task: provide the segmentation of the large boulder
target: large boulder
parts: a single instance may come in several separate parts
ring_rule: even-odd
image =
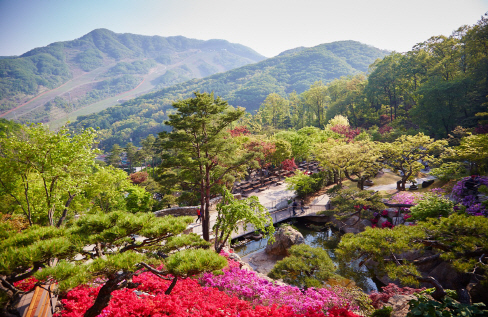
[[[274,236],[275,242],[271,244],[269,242],[265,249],[265,253],[272,255],[277,255],[288,256],[288,250],[292,245],[304,243],[304,238],[302,234],[290,226],[282,226],[277,231]]]
[[[393,309],[391,316],[394,317],[405,317],[409,311],[409,301],[412,300],[416,300],[417,298],[416,296],[412,295],[393,295],[388,301],[386,305],[387,306],[391,306]]]

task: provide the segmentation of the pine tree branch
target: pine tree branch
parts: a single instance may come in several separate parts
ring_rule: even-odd
[[[144,262],[141,262],[137,264],[141,266],[142,266],[152,273],[159,277],[160,278],[167,280],[171,280],[173,279],[163,276],[169,274],[167,271],[162,271],[155,269]]]

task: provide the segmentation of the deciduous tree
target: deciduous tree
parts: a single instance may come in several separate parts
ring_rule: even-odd
[[[441,153],[448,142],[444,140],[435,140],[421,133],[414,136],[408,136],[404,135],[398,138],[393,143],[381,143],[381,153],[383,163],[395,171],[401,171],[402,176],[401,183],[401,189],[405,191],[405,184],[407,180],[412,180],[424,166],[420,161],[429,162],[432,166],[439,160],[434,156]]]

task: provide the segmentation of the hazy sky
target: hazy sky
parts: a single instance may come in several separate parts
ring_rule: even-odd
[[[412,46],[435,35],[449,35],[460,26],[475,24],[488,9],[488,0],[335,0],[153,0],[0,0],[0,55],[19,55],[33,48],[47,45],[57,41],[73,40],[97,28],[106,28],[115,32],[167,36],[182,35],[186,37],[200,39],[223,39],[248,46],[264,56],[272,57],[285,50],[301,46],[311,47],[319,44],[342,40],[354,40],[380,48],[402,52],[410,50]]]

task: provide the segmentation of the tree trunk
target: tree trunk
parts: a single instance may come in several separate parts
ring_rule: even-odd
[[[120,281],[121,282],[129,276],[129,273],[124,273],[119,275],[114,278],[110,278],[104,285],[100,290],[96,299],[93,305],[85,312],[84,317],[95,317],[99,315],[105,307],[107,307],[111,298],[112,298],[111,294],[112,292],[125,286],[126,285],[119,285]]]
[[[165,290],[165,295],[170,295],[171,292],[175,286],[177,282],[178,278],[179,277],[175,276],[172,281],[170,285],[166,291]]]

